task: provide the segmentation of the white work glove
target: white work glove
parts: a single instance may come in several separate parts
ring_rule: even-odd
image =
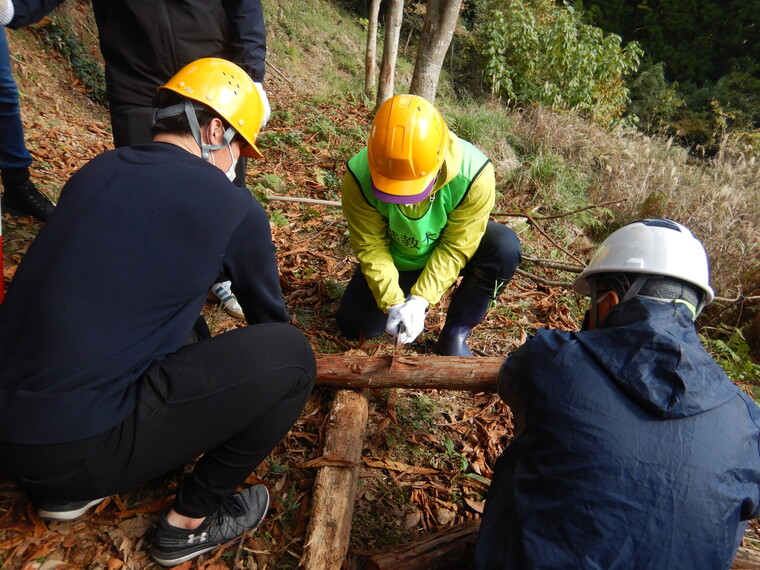
[[[267,95],[265,91],[261,82],[253,82],[258,91],[260,95],[264,112],[261,123],[260,128],[263,128],[267,123],[270,116],[271,110]]]
[[[12,20],[15,13],[15,9],[12,0],[0,0],[0,25],[5,26]]]
[[[425,318],[427,309],[429,304],[427,300],[421,297],[414,295],[410,295],[406,302],[390,306],[388,310],[388,318],[386,324],[386,332],[397,337],[399,342],[406,344],[413,342],[424,329]],[[403,330],[399,331],[399,327],[402,323],[404,326]]]

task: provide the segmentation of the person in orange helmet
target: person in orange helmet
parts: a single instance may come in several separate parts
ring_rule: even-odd
[[[250,193],[231,182],[238,157],[261,157],[256,141],[263,112],[260,95],[251,78],[238,66],[224,59],[204,58],[184,67],[159,90],[153,142],[122,147],[97,156],[65,183],[56,212],[41,230],[16,272],[0,311],[0,471],[17,481],[36,504],[42,519],[73,520],[107,497],[140,484],[202,456],[179,489],[172,508],[158,519],[150,553],[158,564],[174,566],[218,547],[261,523],[270,500],[265,486],[257,485],[235,492],[296,421],[312,388],[316,372],[315,356],[305,336],[290,324],[281,290],[267,213]],[[212,337],[200,315],[210,285],[222,270],[233,278],[249,325]]]
[[[360,264],[347,287],[336,319],[342,331],[347,338],[372,338],[386,331],[404,344],[413,342],[423,330],[426,312],[462,274],[462,279],[453,295],[437,347],[439,354],[454,356],[473,356],[466,339],[473,327],[482,321],[488,309],[511,279],[521,259],[521,245],[515,233],[508,227],[488,219],[495,202],[495,179],[493,166],[482,152],[450,131],[439,111],[423,97],[405,94],[392,97],[379,108],[372,123],[367,147],[349,160],[342,188],[342,205],[348,224],[350,240]]]

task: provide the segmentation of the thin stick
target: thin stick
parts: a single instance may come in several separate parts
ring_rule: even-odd
[[[290,85],[293,86],[293,82],[287,77],[285,75],[279,68],[269,61],[265,61],[265,65],[270,68],[274,71],[276,75],[285,81]]]
[[[525,216],[528,220],[530,224],[534,227],[556,247],[566,254],[569,257],[583,266],[583,262],[571,253],[568,250],[561,246],[542,229],[530,215],[526,214]]]
[[[545,259],[535,258],[523,255],[522,258],[523,260],[543,267],[577,273],[581,273],[585,268],[581,266],[568,264]]]
[[[515,271],[515,272],[528,278],[536,282],[547,286],[551,286],[572,287],[572,283],[563,281],[556,281],[545,279],[528,272],[518,268]]]
[[[533,220],[547,220],[565,217],[591,209],[597,208],[601,208],[607,205],[627,201],[629,198],[622,198],[618,199],[610,200],[597,204],[588,206],[568,212],[546,216],[533,216]],[[527,214],[518,212],[497,212],[491,212],[494,216],[517,217],[522,217],[529,218],[531,214]]]
[[[266,199],[272,201],[280,201],[313,204],[335,207],[341,207],[341,202],[329,200],[314,199],[310,198],[286,196],[270,195],[266,195]]]

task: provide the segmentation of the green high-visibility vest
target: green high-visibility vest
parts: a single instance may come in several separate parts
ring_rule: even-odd
[[[462,161],[457,175],[447,184],[436,191],[427,199],[428,207],[420,216],[418,207],[413,209],[405,206],[383,202],[376,198],[371,189],[371,181],[366,148],[348,161],[348,169],[356,181],[366,201],[388,221],[388,235],[390,239],[390,253],[397,268],[403,272],[423,268],[435,247],[439,237],[448,220],[449,213],[457,207],[466,196],[473,181],[488,163],[489,159],[469,142],[460,139],[462,151]],[[414,218],[410,212],[416,212],[419,217]]]

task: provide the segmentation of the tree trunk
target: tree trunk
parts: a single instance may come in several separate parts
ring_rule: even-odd
[[[376,47],[377,39],[378,17],[381,0],[371,0],[369,11],[367,41],[365,60],[365,96],[371,97],[375,85],[376,63]]]
[[[368,414],[368,391],[340,390],[335,394],[325,431],[323,454],[324,466],[320,467],[315,479],[312,497],[312,509],[306,535],[300,567],[309,570],[341,570],[348,550],[359,469]]]
[[[420,39],[413,76],[410,87],[410,93],[421,96],[432,103],[435,101],[436,91],[442,66],[456,26],[462,0],[429,0],[427,4],[427,11]]]
[[[461,390],[479,392],[495,392],[498,373],[504,361],[504,357],[451,357],[447,356],[425,357],[415,357],[397,356],[391,370],[392,356],[371,357],[322,354],[317,356],[317,376],[316,381],[317,385],[339,388],[401,388]]]
[[[377,100],[375,109],[377,109],[387,100],[394,95],[395,70],[403,11],[403,0],[390,0],[387,11],[386,30],[384,48],[379,80]]]

